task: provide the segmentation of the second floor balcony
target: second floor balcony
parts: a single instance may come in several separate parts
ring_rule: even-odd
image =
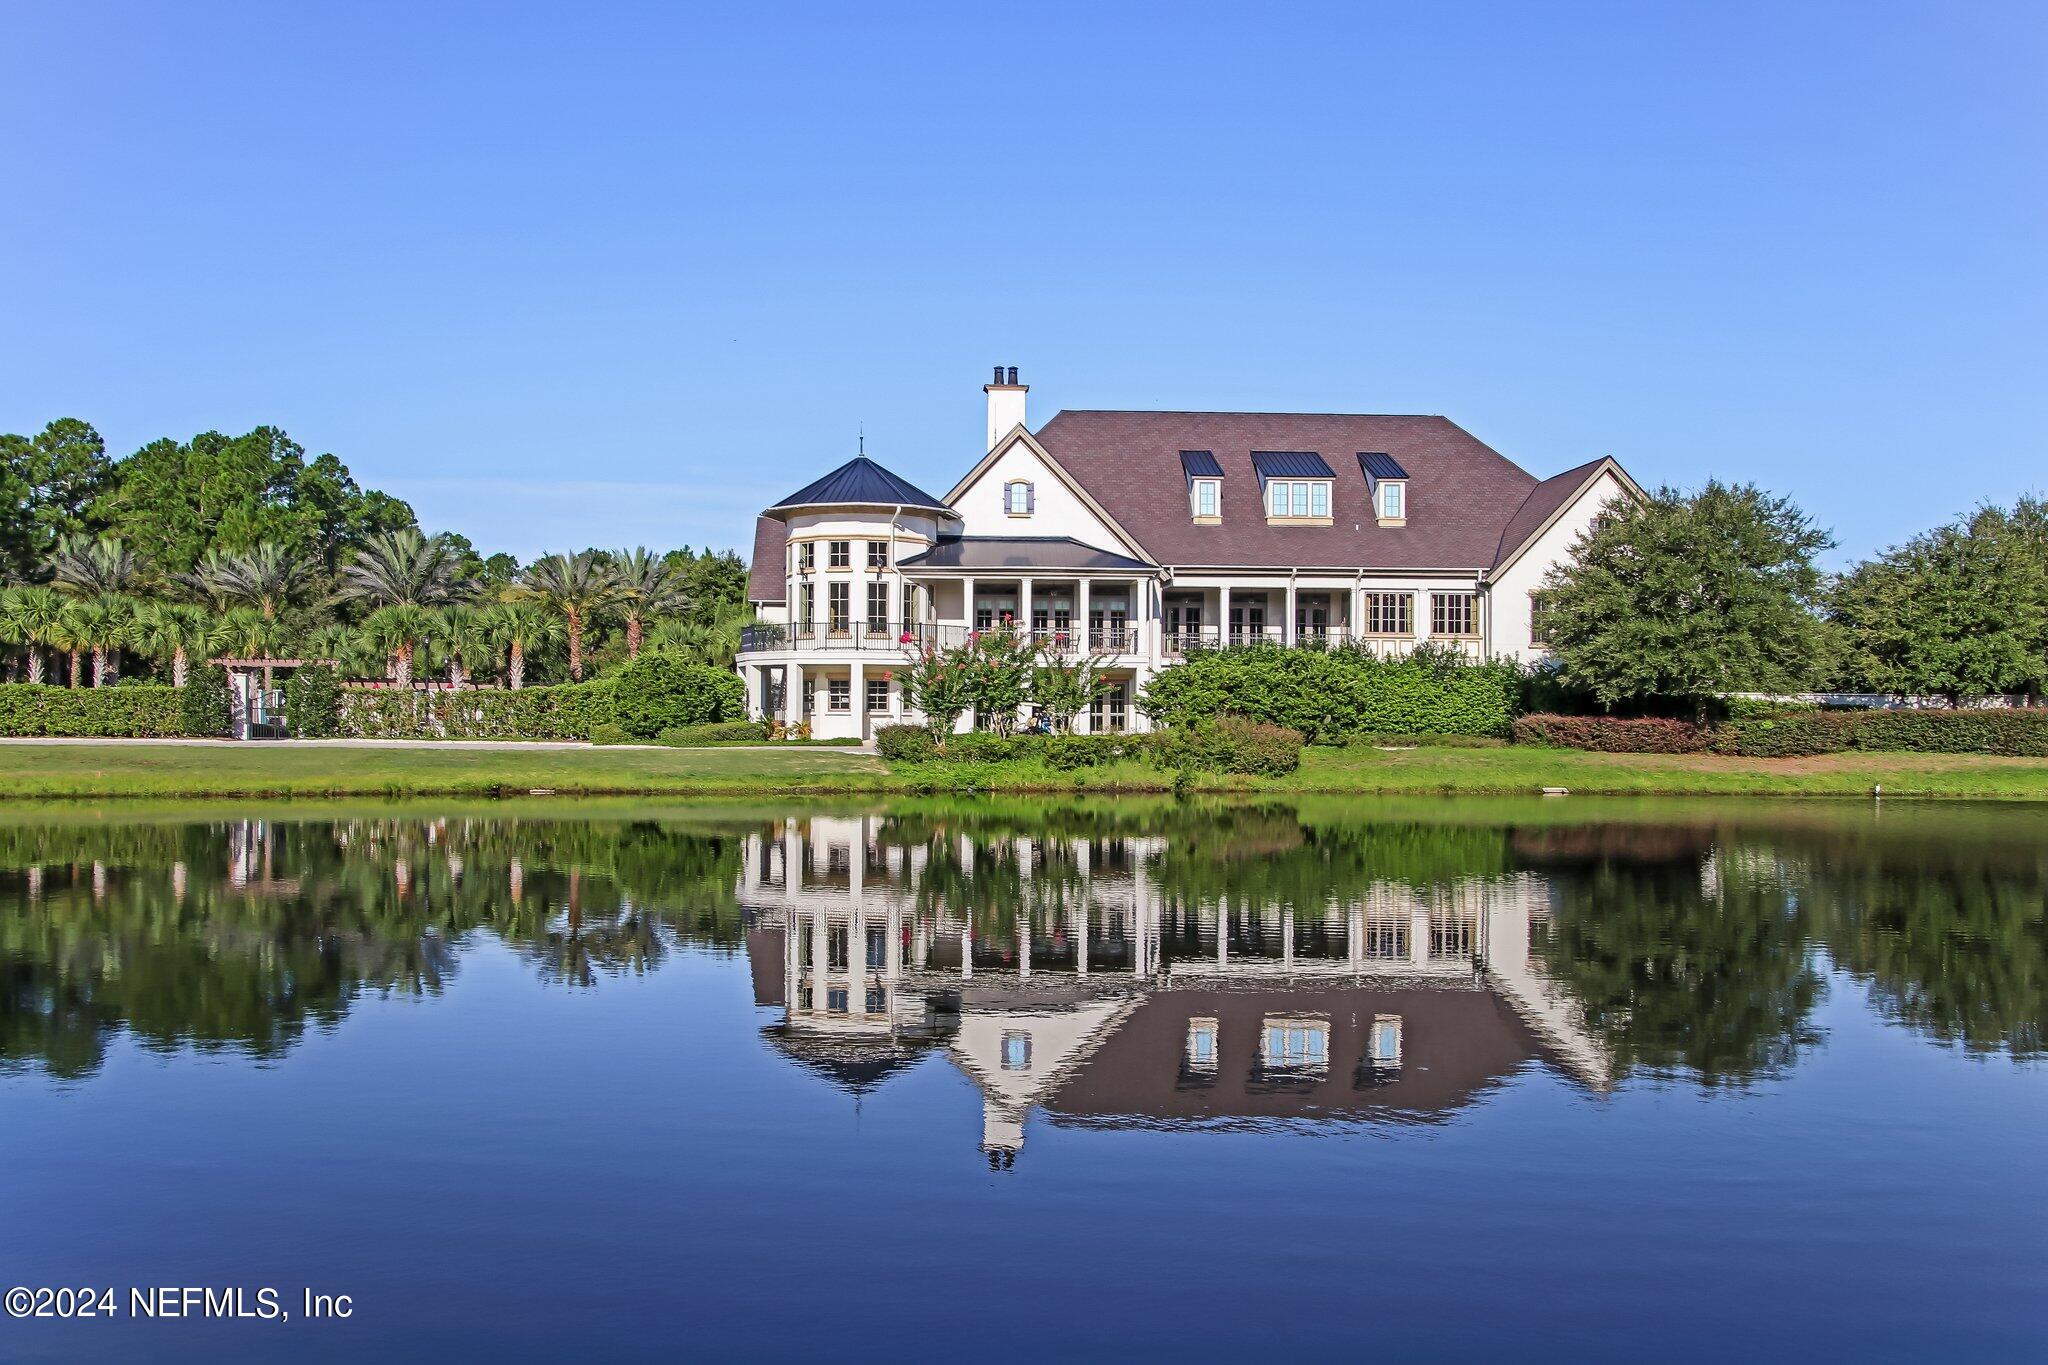
[[[998,626],[979,629],[956,623],[911,623],[841,618],[807,625],[756,625],[743,629],[740,650],[742,655],[794,650],[854,651],[902,657],[928,649],[959,648],[976,635],[997,629],[1038,643],[1047,650],[1063,657],[1131,655],[1140,651],[1140,632],[1133,626],[1116,620],[1084,629],[1078,625],[1051,622],[1036,628]]]

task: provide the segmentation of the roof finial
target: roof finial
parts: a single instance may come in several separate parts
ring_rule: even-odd
[[[864,458],[864,422],[858,425],[858,454]]]

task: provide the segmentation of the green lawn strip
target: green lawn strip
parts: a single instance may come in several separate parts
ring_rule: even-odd
[[[888,765],[869,755],[825,748],[663,749],[485,749],[256,745],[179,746],[139,744],[0,746],[0,796],[16,798],[520,797],[536,791],[557,795],[847,796],[873,794],[1140,794],[1172,790],[1173,775],[1137,760],[1068,772],[1040,763]],[[2048,801],[2048,760],[1924,754],[1841,754],[1802,759],[1739,759],[1702,755],[1620,755],[1534,748],[1418,748],[1393,752],[1363,747],[1307,750],[1299,772],[1275,779],[1204,774],[1189,789],[1200,793],[1287,796],[1391,795],[1530,796],[1547,787],[1564,787],[1576,796],[1814,796],[1867,798],[1876,784],[1889,796]]]

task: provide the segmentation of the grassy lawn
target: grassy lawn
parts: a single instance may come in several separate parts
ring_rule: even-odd
[[[808,792],[844,791],[885,774],[881,761],[859,753],[823,747],[793,747],[787,750],[563,749],[378,748],[280,744],[157,745],[139,743],[0,745],[0,794],[15,798],[118,796],[524,795],[538,788],[561,794]]]
[[[818,795],[866,793],[1155,792],[1171,788],[1171,775],[1132,761],[1079,772],[1058,772],[1038,764],[889,766],[869,755],[827,748],[725,750],[369,748],[279,744],[157,745],[140,743],[0,745],[0,795],[16,798],[178,797],[524,796],[537,790],[559,795]],[[1307,750],[1300,771],[1284,778],[1207,777],[1194,784],[1199,791],[1286,795],[1527,795],[1562,786],[1576,795],[1656,796],[1866,796],[1879,784],[1887,795],[2048,801],[2048,759],[1896,754],[1854,754],[1767,760],[1694,755],[1616,755],[1530,748],[1422,748],[1394,752],[1360,748]]]

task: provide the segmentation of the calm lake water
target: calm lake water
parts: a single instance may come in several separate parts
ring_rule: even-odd
[[[176,817],[84,808],[0,818],[0,1283],[114,1290],[116,1318],[0,1321],[0,1358],[429,1357],[1215,1358],[1278,1350],[1476,1357],[2038,1358],[2047,1352],[2048,810],[1993,806],[1603,805],[1570,801],[1267,805],[909,803],[880,806],[199,809]],[[135,1319],[132,1288],[275,1289],[284,1320]],[[305,1321],[303,1290],[350,1297],[352,1317]]]

